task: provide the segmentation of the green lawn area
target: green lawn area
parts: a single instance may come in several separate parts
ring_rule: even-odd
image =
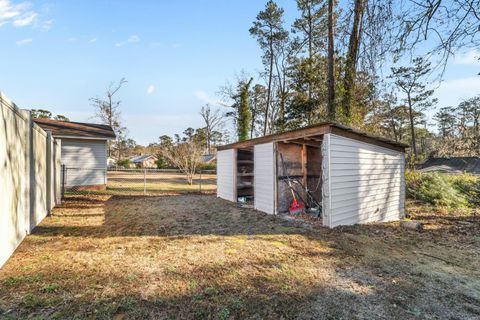
[[[397,222],[327,229],[316,223],[285,219],[242,208],[211,195],[176,195],[153,197],[129,197],[103,195],[71,197],[30,234],[0,271],[0,319],[32,318],[37,319],[317,319],[472,319],[480,317],[480,217],[472,215],[472,211],[452,211],[409,205],[409,216],[425,223],[425,230],[421,232],[400,228]]]

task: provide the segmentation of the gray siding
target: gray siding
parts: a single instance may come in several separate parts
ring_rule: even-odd
[[[275,214],[275,160],[274,143],[259,144],[254,146],[254,205],[255,209],[271,214]]]
[[[236,149],[229,149],[227,150],[222,150],[217,152],[217,196],[227,200],[236,202]]]
[[[376,221],[386,221],[397,220],[404,216],[405,193],[404,182],[404,153],[332,134],[327,134],[324,140],[324,185],[324,209],[325,215],[324,224],[331,227]]]
[[[107,159],[106,155],[107,151],[105,140],[93,140],[67,139],[63,138],[61,142],[61,162],[67,167],[66,184],[67,187],[76,186],[81,186],[102,185],[106,184],[106,177]]]

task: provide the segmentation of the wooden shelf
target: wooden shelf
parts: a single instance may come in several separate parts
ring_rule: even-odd
[[[237,160],[237,163],[240,164],[252,164],[253,166],[254,161],[252,160]]]
[[[254,175],[254,173],[237,173],[237,177],[253,177]]]

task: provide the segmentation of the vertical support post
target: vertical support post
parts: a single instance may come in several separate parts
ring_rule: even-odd
[[[302,184],[307,187],[307,148],[306,144],[302,144],[301,161],[302,180]]]
[[[202,192],[202,170],[200,170],[199,173],[200,178],[199,189],[201,195]]]
[[[61,167],[62,173],[61,190],[61,200],[63,201],[65,198],[65,190],[67,175],[67,169],[64,163],[63,165],[62,163]]]
[[[146,168],[144,168],[144,195],[146,195]]]
[[[52,143],[53,145],[52,137],[52,133],[49,129],[45,132],[47,133],[46,154],[46,190],[46,197],[47,215],[51,215],[52,203],[52,168],[54,159],[52,156]]]

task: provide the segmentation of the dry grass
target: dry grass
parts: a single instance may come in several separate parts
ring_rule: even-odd
[[[0,272],[0,318],[14,319],[25,317],[47,318],[162,319],[285,319],[446,318],[467,319],[480,317],[480,219],[464,212],[436,211],[426,207],[410,207],[411,216],[426,223],[426,231],[418,232],[399,228],[397,223],[347,227],[330,230],[311,224],[309,229],[299,221],[288,221],[251,210],[238,208],[213,196],[180,195],[144,198],[102,196],[71,199],[48,218],[26,239]]]

